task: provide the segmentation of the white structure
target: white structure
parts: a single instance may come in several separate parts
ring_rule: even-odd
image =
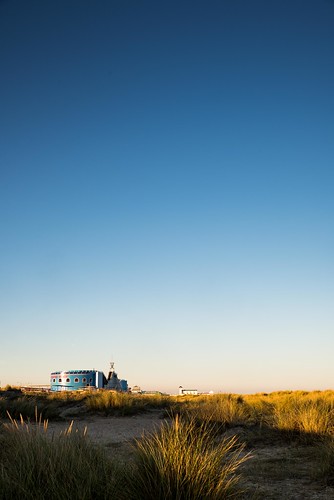
[[[142,393],[141,387],[137,385],[136,385],[132,387],[131,392],[135,394],[138,394]]]
[[[181,386],[179,386],[179,395],[198,395],[198,390],[196,389],[185,389]]]

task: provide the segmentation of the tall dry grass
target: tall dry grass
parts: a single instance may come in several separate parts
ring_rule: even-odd
[[[8,412],[15,418],[19,418],[21,414],[26,418],[34,418],[36,406],[39,414],[43,414],[43,417],[47,419],[59,419],[63,409],[83,403],[86,397],[86,393],[79,391],[66,391],[46,393],[37,391],[33,392],[25,393],[18,389],[14,389],[10,387],[8,390],[0,391],[0,416],[6,418]]]
[[[116,464],[106,457],[102,450],[91,445],[84,433],[74,431],[72,423],[65,432],[57,436],[49,435],[47,421],[43,421],[39,418],[32,424],[23,420],[18,421],[10,418],[10,423],[3,426],[0,436],[0,499],[5,500],[61,500],[66,499],[81,500],[122,498],[123,484],[123,476],[118,469]]]
[[[314,467],[318,478],[328,484],[334,484],[334,391],[287,391],[268,394],[243,395],[223,394],[188,398],[136,395],[103,391],[81,394],[24,395],[17,390],[7,399],[0,394],[0,407],[3,415],[12,407],[15,415],[23,414],[36,417],[33,424],[12,418],[7,425],[0,426],[0,500],[33,499],[102,499],[111,497],[121,499],[209,499],[228,498],[238,492],[238,474],[246,455],[234,437],[229,440],[219,440],[214,431],[221,431],[234,426],[243,427],[242,434],[248,442],[272,443],[272,438],[281,440],[301,439],[315,450]],[[163,426],[161,431],[146,436],[138,442],[134,466],[131,471],[123,464],[121,470],[116,462],[107,458],[102,450],[93,446],[83,433],[75,432],[73,426],[60,436],[50,435],[47,424],[39,415],[42,407],[43,416],[57,414],[64,405],[78,405],[84,409],[116,415],[129,415],[152,408],[164,409],[170,414],[179,416]]]
[[[180,404],[179,409],[180,413],[184,415],[189,414],[201,422],[208,422],[223,430],[227,427],[241,425],[246,425],[252,421],[254,410],[245,400],[243,396],[230,394],[220,394],[218,395],[202,396],[193,400],[189,400],[184,404]]]
[[[243,452],[243,445],[239,444],[235,437],[217,441],[211,426],[204,423],[198,425],[195,419],[184,419],[176,416],[171,423],[165,422],[159,431],[144,437],[136,442],[136,461],[128,491],[129,499],[136,500],[198,500],[209,499],[214,500],[231,498],[239,493],[237,488],[239,480],[238,470],[240,465],[250,457]]]
[[[108,499],[127,500],[153,499],[174,500],[225,499],[233,497],[238,493],[239,467],[248,457],[235,437],[216,441],[216,436],[211,427],[205,424],[198,425],[195,420],[184,420],[177,417],[170,423],[165,422],[161,429],[137,441],[135,459],[131,469],[122,463],[122,467],[106,456],[104,452],[90,443],[84,432],[75,431],[72,424],[62,433],[56,436],[48,433],[48,422],[38,418],[36,410],[36,418],[33,423],[10,418],[10,423],[3,425],[0,434],[0,500],[45,500],[68,500]]]
[[[85,403],[88,409],[94,411],[101,411],[107,414],[127,415],[135,414],[143,411],[147,409],[158,408],[169,408],[172,403],[172,398],[160,395],[145,395],[124,393],[108,390],[104,390],[89,394],[86,395]]]
[[[293,393],[291,394],[273,398],[272,427],[280,430],[294,432],[306,435],[322,435],[331,434],[334,429],[334,402],[332,397],[322,397],[318,395],[310,394],[300,394]]]

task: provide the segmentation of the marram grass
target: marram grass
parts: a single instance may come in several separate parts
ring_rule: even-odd
[[[158,432],[144,436],[136,442],[136,459],[130,483],[129,499],[140,500],[213,500],[232,498],[240,493],[237,487],[239,480],[238,470],[241,464],[249,458],[249,454],[244,454],[243,445],[239,444],[236,437],[226,438],[219,441],[211,427],[205,423],[198,425],[195,419],[185,419],[177,416],[172,422],[165,422]]]
[[[48,422],[37,419],[33,424],[25,421],[21,418],[19,422],[10,417],[10,423],[4,425],[0,437],[0,500],[82,500],[120,498],[123,490],[122,476],[119,472],[115,463],[106,457],[102,450],[93,446],[86,437],[85,432],[78,432],[73,429],[73,423],[69,425],[66,431],[57,436],[48,434]]]
[[[176,417],[172,422],[164,422],[160,429],[137,440],[135,458],[131,466],[119,465],[105,455],[102,449],[93,445],[86,436],[86,431],[80,432],[74,429],[72,422],[66,430],[58,435],[49,434],[48,422],[38,417],[36,409],[36,417],[34,422],[13,419],[9,414],[9,423],[3,425],[0,434],[0,500],[7,500],[56,500],[94,500],[114,498],[118,500],[184,500],[227,499],[238,495],[238,469],[243,462],[249,458],[235,437],[219,440],[209,425],[205,423],[198,425],[194,419]]]
[[[251,419],[252,412],[251,407],[247,404],[242,396],[229,394],[218,394],[220,395],[204,396],[200,397],[193,401],[186,404],[183,408],[181,406],[181,412],[185,414],[191,414],[198,420],[205,422],[210,422],[214,424],[220,424],[223,428],[227,426],[244,424],[248,423]]]
[[[171,404],[172,398],[168,396],[158,395],[146,396],[148,395],[132,394],[106,390],[95,392],[88,394],[85,400],[85,404],[90,411],[104,412],[105,414],[130,415],[138,413],[150,408],[168,408]]]
[[[313,397],[306,395],[297,396],[293,394],[281,398],[275,401],[273,409],[273,418],[272,423],[273,427],[279,430],[297,432],[303,435],[328,435],[333,433],[334,427],[334,409],[333,400],[319,397]]]

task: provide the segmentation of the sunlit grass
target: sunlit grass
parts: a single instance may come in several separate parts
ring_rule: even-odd
[[[191,400],[180,406],[181,413],[189,413],[202,422],[210,422],[213,424],[219,424],[223,427],[234,425],[245,424],[249,422],[252,415],[252,408],[247,404],[242,396],[229,394],[219,394],[221,395],[202,396],[192,401]]]
[[[120,392],[104,390],[86,395],[85,403],[88,408],[93,411],[102,411],[107,414],[115,413],[119,415],[126,415],[138,413],[150,408],[168,408],[171,404],[171,398],[167,396],[157,395],[146,395],[122,393]]]
[[[288,398],[283,399],[275,404],[273,418],[273,426],[279,430],[296,431],[300,433],[313,434],[320,434],[322,435],[332,433],[334,428],[334,407],[332,401],[324,398],[304,396],[300,397],[293,395]]]
[[[19,390],[0,393],[0,407],[2,418],[10,411],[11,418],[6,425],[0,426],[0,499],[32,498],[36,499],[49,498],[107,498],[106,491],[117,499],[164,498],[175,498],[167,492],[172,490],[176,498],[226,498],[236,491],[239,466],[243,463],[244,452],[234,436],[231,441],[224,440],[225,431],[229,429],[229,436],[239,433],[247,446],[271,446],[274,442],[280,446],[306,444],[309,452],[305,453],[314,459],[313,469],[316,478],[330,485],[334,484],[334,391],[285,391],[248,395],[226,394],[178,397],[121,393],[109,391],[22,394]],[[160,431],[138,441],[134,468],[130,475],[127,463],[118,468],[116,463],[108,459],[102,450],[93,446],[84,434],[74,431],[73,425],[59,436],[52,435],[48,430],[47,418],[59,418],[63,410],[74,407],[77,411],[118,416],[131,415],[145,411],[160,410],[162,414],[172,416]],[[144,477],[152,496],[142,483]],[[219,462],[215,451],[225,458]],[[60,484],[63,476],[68,485]],[[140,497],[138,491],[146,493]],[[198,483],[195,476],[201,478]],[[232,457],[235,461],[227,462]]]
[[[217,440],[211,426],[205,423],[198,425],[195,419],[185,419],[177,417],[170,423],[166,422],[158,432],[148,435],[137,441],[136,450],[136,462],[130,485],[129,498],[141,500],[175,500],[190,499],[194,500],[230,498],[238,493],[237,487],[239,480],[238,469],[242,463],[248,459],[249,455],[243,453],[243,447],[235,437]]]
[[[3,425],[0,437],[0,499],[7,499],[70,499],[79,500],[116,498],[120,500],[141,499],[167,500],[196,499],[220,499],[232,497],[239,491],[237,487],[239,479],[238,468],[248,457],[235,437],[217,440],[212,428],[204,424],[198,425],[195,420],[184,420],[177,417],[171,423],[165,422],[161,429],[137,441],[135,459],[131,469],[127,465],[118,466],[115,461],[110,460],[101,449],[92,445],[87,438],[85,430],[81,432],[74,429],[73,422],[63,432],[56,436],[48,433],[48,422],[39,417],[36,410],[35,421],[31,423],[22,419],[16,420],[9,416],[9,423]]]

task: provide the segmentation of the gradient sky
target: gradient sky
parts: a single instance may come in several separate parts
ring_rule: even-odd
[[[144,388],[176,392],[179,385],[204,391],[251,392],[284,389],[333,389],[334,313],[334,64],[334,1],[324,0],[165,0],[0,0],[0,225],[0,323],[1,345],[0,384],[47,384],[52,370],[96,368],[107,372],[111,358],[120,377]]]

